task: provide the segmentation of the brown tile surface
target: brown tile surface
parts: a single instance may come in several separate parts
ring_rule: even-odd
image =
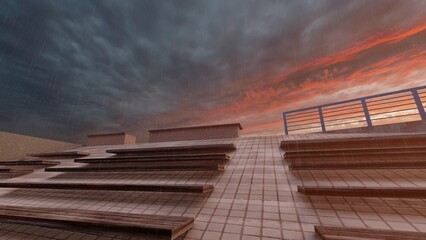
[[[401,170],[309,170],[291,171],[283,159],[283,153],[279,146],[284,136],[238,138],[234,142],[238,150],[230,153],[231,160],[223,173],[201,172],[158,172],[134,173],[47,173],[37,169],[35,173],[4,181],[41,181],[78,182],[109,182],[158,184],[162,183],[203,184],[215,184],[215,190],[210,194],[118,192],[60,190],[0,189],[0,200],[2,204],[29,206],[72,208],[118,212],[155,214],[196,217],[194,227],[185,235],[185,239],[315,239],[313,225],[324,224],[352,227],[360,227],[395,230],[402,229],[414,231],[426,232],[426,199],[367,198],[349,197],[305,196],[297,192],[297,185],[324,186],[425,187],[426,171],[421,169]],[[3,223],[0,227],[0,239],[129,239],[122,236],[105,235],[70,232],[60,230]],[[143,146],[173,146],[187,144],[226,143],[230,140],[209,140],[143,144]],[[118,146],[99,146],[95,147],[82,147],[75,150],[91,152],[91,157],[110,156],[104,150]],[[68,160],[61,160],[61,166],[75,166],[81,165]],[[141,147],[141,143],[119,147]]]

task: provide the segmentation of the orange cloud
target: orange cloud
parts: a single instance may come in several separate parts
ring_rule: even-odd
[[[246,134],[257,133],[283,133],[282,114],[283,110],[289,110],[373,94],[384,92],[400,88],[412,87],[426,83],[426,23],[422,22],[410,29],[389,34],[380,34],[355,43],[350,47],[331,56],[324,57],[301,65],[269,79],[264,78],[271,73],[259,73],[252,77],[248,82],[256,82],[255,87],[240,93],[232,98],[234,102],[221,105],[208,110],[202,109],[191,111],[192,118],[186,122],[187,113],[174,113],[173,119],[182,119],[182,125],[206,123],[241,122],[244,126]],[[229,90],[225,94],[230,95]],[[168,114],[169,119],[172,114]]]
[[[293,69],[278,76],[274,79],[266,83],[262,81],[258,88],[267,84],[272,84],[283,81],[291,75],[297,72],[305,71],[310,69],[314,69],[320,67],[326,67],[331,65],[349,60],[359,53],[363,52],[383,44],[389,44],[399,42],[409,37],[426,30],[426,23],[422,23],[417,26],[405,31],[401,31],[393,33],[389,35],[379,34],[375,36],[372,36],[364,40],[354,43],[353,46],[338,53],[332,56],[325,57],[315,60],[294,68]]]
[[[423,24],[407,31],[389,36],[373,37],[348,49],[333,57],[328,57],[320,59],[296,68],[281,75],[279,83],[276,78],[269,82],[262,81],[261,87],[247,91],[242,99],[232,106],[233,110],[244,112],[255,112],[261,119],[264,114],[274,112],[278,117],[283,110],[295,109],[307,105],[316,105],[322,103],[335,101],[344,99],[333,99],[335,94],[346,88],[353,88],[365,86],[366,89],[357,95],[348,96],[345,98],[350,98],[387,91],[385,88],[381,91],[367,88],[371,83],[380,84],[384,84],[389,88],[395,88],[399,86],[410,87],[418,85],[421,81],[425,79],[426,69],[426,52],[424,44],[414,48],[407,46],[408,50],[404,49],[398,54],[383,59],[365,66],[347,75],[336,76],[337,68],[330,68],[333,70],[323,69],[337,63],[351,60],[358,54],[362,52],[367,52],[376,46],[383,44],[391,44],[402,41],[409,37],[426,30],[426,24]],[[280,84],[290,79],[292,74],[314,68],[318,68],[319,81],[314,80],[312,77],[308,77],[300,84],[296,87],[280,86]],[[276,127],[277,124],[261,124],[263,123],[248,127],[248,131],[256,131],[260,128],[268,129]],[[410,75],[423,69],[424,73],[418,77],[410,84],[411,79]],[[278,87],[274,88],[270,83],[275,83]],[[314,99],[322,99],[316,103]],[[325,96],[332,97],[326,100]],[[283,128],[279,124],[278,128]]]

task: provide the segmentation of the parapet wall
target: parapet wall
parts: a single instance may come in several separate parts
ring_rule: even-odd
[[[131,144],[135,144],[136,140],[135,136],[125,133],[111,133],[107,134],[88,135],[87,145],[89,146],[108,145]]]
[[[179,128],[159,129],[153,130],[149,130],[149,142],[161,142],[172,141],[193,140],[212,139],[235,138],[239,138],[239,132],[242,128],[241,124],[237,123],[233,123],[231,124],[211,125],[203,126],[185,127]]]
[[[55,151],[60,151],[70,149],[79,146],[79,145],[71,143],[58,141],[47,139],[29,136],[11,133],[5,132],[0,132],[0,161],[15,160],[22,159],[28,154],[44,152]]]

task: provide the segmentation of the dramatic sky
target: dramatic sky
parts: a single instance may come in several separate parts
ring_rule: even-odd
[[[426,1],[422,0],[329,0],[191,0],[168,1],[154,0],[102,0],[97,1],[81,0],[60,1],[52,0],[21,1],[2,0],[0,6],[0,130],[70,141],[84,142],[85,134],[121,131],[133,133],[143,140],[147,129],[167,127],[235,122],[241,122],[247,134],[278,134],[283,132],[281,111],[426,84]]]

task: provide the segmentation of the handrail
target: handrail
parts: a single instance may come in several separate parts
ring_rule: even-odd
[[[283,112],[283,117],[285,134],[288,135],[290,127],[295,127],[294,123],[298,121],[291,121],[303,116],[305,122],[311,120],[320,123],[322,132],[327,132],[327,127],[334,126],[326,123],[330,121],[326,119],[331,117],[326,113],[335,113],[352,109],[354,105],[362,111],[359,112],[364,112],[364,119],[353,122],[356,123],[367,123],[368,128],[372,126],[374,121],[380,120],[380,118],[371,119],[370,115],[370,111],[381,109],[390,109],[382,113],[376,113],[373,115],[381,114],[396,113],[409,110],[417,110],[421,120],[426,121],[425,104],[422,102],[424,90],[426,90],[426,86],[421,86],[419,87],[406,89],[368,96],[341,101],[315,106],[287,111]],[[402,98],[408,98],[402,100],[402,101],[413,100],[413,104],[410,104],[405,104],[411,106],[411,108],[396,111],[391,109],[396,106],[385,106],[374,109],[375,108],[369,110],[369,103],[371,103],[370,107],[383,105],[400,101],[389,101],[385,103],[378,103],[381,101]],[[397,118],[404,115],[398,115],[396,116],[388,117],[385,119],[393,118]],[[344,108],[350,106],[350,109],[332,110],[333,109]],[[333,114],[333,116],[344,116],[345,112],[341,114]],[[339,105],[350,103],[350,105],[340,106]],[[387,97],[383,99],[376,99],[374,98]],[[401,93],[407,93],[407,95],[401,95]],[[346,116],[344,119],[352,119]],[[343,127],[347,123],[341,123]],[[412,109],[414,103],[416,107]],[[406,105],[398,105],[400,107]],[[339,119],[332,119],[334,121]],[[357,116],[358,118],[363,116]]]

